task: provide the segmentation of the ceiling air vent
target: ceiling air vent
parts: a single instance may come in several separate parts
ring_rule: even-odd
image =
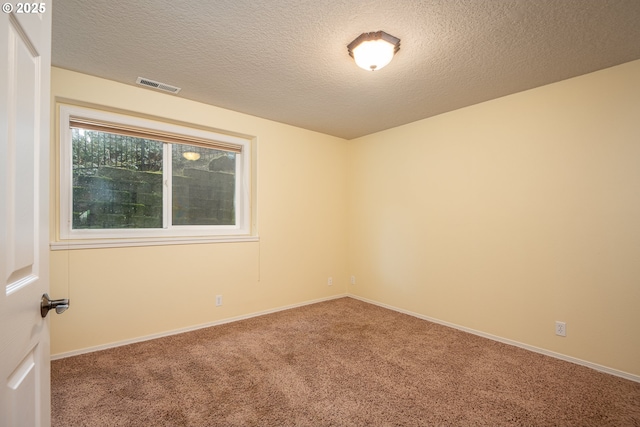
[[[149,79],[138,77],[135,83],[145,86],[172,93],[176,94],[182,89],[177,87],[166,84]]]

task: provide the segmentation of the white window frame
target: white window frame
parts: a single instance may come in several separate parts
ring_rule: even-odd
[[[149,119],[71,105],[61,104],[59,112],[60,156],[60,207],[59,242],[52,242],[52,249],[67,249],[72,246],[87,247],[141,246],[147,245],[212,241],[234,241],[251,240],[251,209],[250,202],[251,140],[235,136]],[[117,229],[72,229],[72,216],[73,191],[72,182],[72,140],[70,119],[79,118],[129,126],[231,144],[241,148],[241,152],[236,154],[235,225],[209,225],[177,226],[171,224],[172,209],[169,194],[172,183],[171,163],[167,154],[171,147],[165,143],[163,161],[163,228]]]

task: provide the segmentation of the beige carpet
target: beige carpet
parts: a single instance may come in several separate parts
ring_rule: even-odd
[[[640,426],[640,384],[438,325],[348,298],[343,298],[225,325],[52,362],[52,390],[53,426],[461,426]]]

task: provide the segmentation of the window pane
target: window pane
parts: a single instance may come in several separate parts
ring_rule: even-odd
[[[163,143],[156,141],[76,128],[72,128],[72,146],[73,188],[72,202],[73,210],[73,229],[156,228],[163,228],[162,212],[162,171]]]
[[[200,147],[174,144],[172,148],[172,187],[173,199],[172,203],[173,225],[235,225],[235,187],[236,153]]]

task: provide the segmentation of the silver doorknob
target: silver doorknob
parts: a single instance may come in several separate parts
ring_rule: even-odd
[[[69,308],[69,299],[50,300],[48,294],[44,293],[42,297],[41,302],[41,316],[45,319],[50,309],[55,309],[57,314],[61,314]]]

